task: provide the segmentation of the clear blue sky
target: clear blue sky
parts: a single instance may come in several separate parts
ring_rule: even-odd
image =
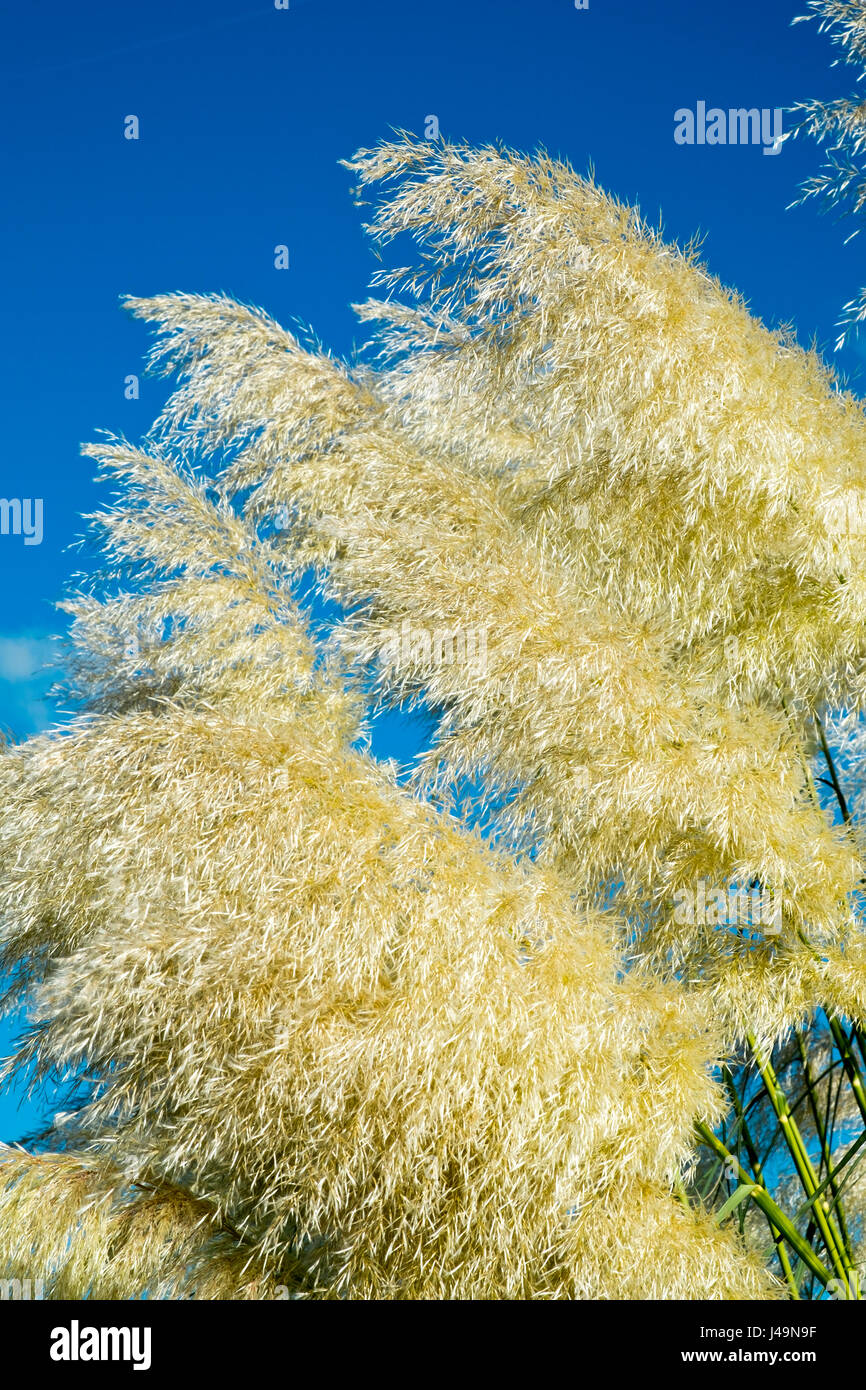
[[[99,498],[77,446],[102,426],[134,438],[148,427],[165,388],[143,377],[140,401],[124,400],[124,377],[139,370],[147,333],[118,310],[119,294],[223,290],[287,320],[307,321],[333,350],[348,353],[358,331],[349,304],[363,298],[374,263],[339,159],[403,126],[423,133],[425,117],[435,114],[446,137],[560,152],[580,170],[593,160],[599,181],[681,240],[702,231],[706,263],[769,323],[791,322],[802,340],[831,348],[840,307],[866,280],[865,239],[842,245],[849,229],[810,209],[785,210],[819,160],[815,148],[798,140],[771,158],[755,147],[682,147],[673,142],[674,110],[705,100],[708,106],[776,108],[807,97],[840,95],[853,85],[846,70],[830,69],[831,47],[812,24],[790,27],[805,0],[726,0],[725,5],[700,5],[694,0],[590,0],[589,10],[576,11],[571,0],[292,0],[286,12],[267,0],[140,0],[139,4],[6,1],[0,18],[4,308],[0,496],[43,498],[45,538],[37,547],[0,535],[0,723],[20,739],[50,720],[39,668],[61,623],[52,606],[79,559],[66,551]],[[0,1097],[0,1138],[16,1138],[33,1124],[37,1110]],[[390,721],[382,744],[399,756],[416,745],[419,732]],[[839,359],[858,389],[863,349],[854,347]],[[123,120],[132,113],[140,120],[140,140],[123,139]],[[273,268],[277,243],[290,246],[291,270]],[[9,1026],[0,1024],[0,1055],[8,1048]]]

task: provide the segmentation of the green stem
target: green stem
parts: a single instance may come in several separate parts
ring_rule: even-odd
[[[764,1188],[757,1184],[758,1190],[753,1193],[752,1198],[759,1207],[773,1222],[803,1262],[826,1288],[831,1283],[832,1275]],[[704,1122],[698,1121],[695,1127],[700,1139],[728,1164],[732,1166],[740,1182],[751,1184],[753,1180],[735,1157]]]
[[[833,789],[845,824],[850,826],[851,820],[850,811],[839,781],[834,761],[826,740],[823,724],[820,718],[816,715],[815,720],[821,746],[828,769]],[[847,1040],[843,1060],[862,1115],[866,1121],[866,1110],[863,1105],[866,1100],[861,1071]],[[862,1060],[866,1065],[866,1037],[860,1025],[854,1022],[852,1026],[860,1051]],[[856,1072],[857,1084],[852,1079]]]
[[[757,1150],[746,1119],[742,1101],[729,1068],[726,1065],[723,1069],[723,1079],[728,1090],[738,1120],[739,1130],[746,1148],[756,1183],[767,1190],[762,1167]],[[765,1212],[780,1264],[794,1300],[800,1301],[800,1295],[780,1229]]]
[[[861,1073],[844,1030],[836,1017],[829,1017],[829,1027],[835,1043],[838,1050],[862,1118],[866,1121],[866,1094]]]
[[[819,1185],[801,1133],[791,1112],[784,1092],[780,1086],[771,1062],[762,1057],[754,1035],[748,1034],[747,1039],[801,1183],[808,1197],[815,1197]],[[819,1197],[813,1207],[816,1222],[829,1258],[850,1296],[852,1285],[848,1278],[853,1272],[846,1255],[842,1240],[833,1222],[827,1200]]]

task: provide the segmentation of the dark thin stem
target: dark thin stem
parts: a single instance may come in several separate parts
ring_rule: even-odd
[[[826,740],[824,728],[821,719],[815,714],[815,721],[823,754],[827,764],[832,786],[838,802],[843,819],[846,824],[850,823],[851,817],[847,802],[839,782],[834,761],[831,754]]]
[[[818,1098],[813,1079],[807,1049],[799,1029],[795,1029],[795,1033],[804,1077],[807,1088],[810,1109],[821,1148],[822,1160],[819,1176],[823,1176],[823,1171],[825,1167],[837,1217],[845,1254],[849,1263],[854,1261],[845,1213],[841,1198],[833,1173],[832,1155],[828,1138],[828,1130],[822,1119],[818,1103]]]

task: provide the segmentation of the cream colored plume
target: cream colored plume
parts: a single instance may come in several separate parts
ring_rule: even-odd
[[[414,237],[418,264],[379,278],[392,296],[362,308],[374,355],[348,366],[302,343],[263,313],[219,296],[165,295],[128,304],[160,329],[150,362],[180,380],[149,440],[88,446],[120,493],[98,518],[106,571],[70,601],[72,722],[0,757],[0,944],[12,998],[28,1000],[33,1025],[11,1067],[68,1080],[71,1100],[44,1153],[7,1152],[0,1165],[0,1263],[23,1278],[29,1228],[55,1296],[129,1296],[148,1288],[172,1297],[773,1298],[781,1289],[754,1248],[682,1195],[695,1161],[695,1121],[718,1124],[728,1103],[715,1071],[749,1033],[768,1043],[821,1009],[865,1017],[866,957],[857,906],[865,852],[857,818],[835,825],[814,783],[815,716],[835,708],[853,749],[864,696],[866,564],[851,520],[866,493],[866,418],[818,360],[762,326],[696,262],[562,163],[401,138],[350,162],[363,190],[384,183],[374,235]],[[427,702],[439,726],[412,782],[368,752],[368,702]],[[308,569],[345,611],[330,644],[317,641],[294,596]],[[730,922],[727,907],[757,888],[763,916]],[[480,817],[457,811],[467,790],[477,795]]]

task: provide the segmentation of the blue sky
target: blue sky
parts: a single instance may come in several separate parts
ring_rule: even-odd
[[[359,333],[349,304],[363,298],[375,263],[339,160],[403,127],[423,133],[426,117],[437,115],[443,136],[476,142],[498,139],[527,151],[541,145],[583,170],[592,159],[598,180],[680,241],[703,232],[705,262],[769,324],[792,323],[804,344],[814,339],[831,354],[840,307],[866,280],[863,239],[843,244],[849,229],[811,208],[786,211],[802,179],[818,166],[816,148],[797,140],[771,158],[754,146],[681,146],[673,140],[675,110],[697,106],[777,108],[807,97],[847,94],[853,83],[813,24],[790,27],[806,0],[726,0],[725,5],[699,5],[693,0],[593,0],[579,12],[571,0],[364,0],[291,0],[287,11],[266,0],[146,0],[134,5],[43,0],[39,5],[7,5],[0,20],[4,302],[1,385],[3,426],[1,496],[44,499],[42,544],[25,546],[22,536],[0,535],[0,725],[20,739],[50,721],[43,670],[62,622],[52,607],[81,558],[68,550],[100,496],[77,446],[103,427],[135,438],[148,427],[165,389],[142,376],[140,400],[124,399],[124,378],[139,371],[147,332],[117,309],[120,294],[219,290],[260,305],[281,320],[307,322],[333,351],[349,352]],[[33,1124],[39,1108],[0,1097],[0,1138],[17,1138]],[[379,741],[384,752],[403,755],[417,745],[420,730],[391,717]],[[864,348],[854,345],[836,358],[859,390]],[[290,270],[274,269],[275,245],[290,247]],[[139,117],[140,139],[123,139],[124,117]],[[7,1050],[11,1025],[0,1025],[0,1054]]]

